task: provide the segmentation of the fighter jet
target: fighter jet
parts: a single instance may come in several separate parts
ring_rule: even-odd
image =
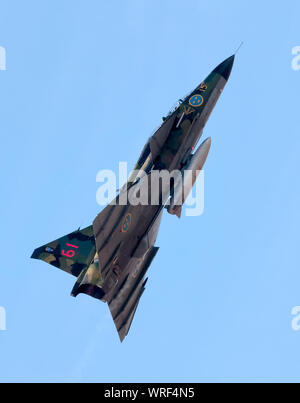
[[[31,257],[42,260],[78,278],[70,295],[75,297],[82,292],[108,304],[112,316],[122,343],[128,333],[147,281],[146,274],[159,248],[155,244],[162,216],[164,210],[173,215],[180,217],[183,204],[207,158],[211,143],[210,138],[206,139],[194,153],[194,149],[202,135],[203,129],[227,82],[231,73],[235,56],[231,56],[214,69],[204,81],[184,99],[180,99],[176,107],[164,118],[162,124],[147,142],[128,180],[112,202],[104,208],[89,227],[78,230],[35,249]],[[142,192],[142,186],[151,193],[156,182],[152,180],[145,181],[151,176],[160,179],[154,175],[162,171],[182,173],[188,171],[193,173],[192,179],[189,183],[175,179],[170,180],[169,187],[159,186],[158,200],[154,203],[133,204],[129,202],[121,203],[125,195]]]

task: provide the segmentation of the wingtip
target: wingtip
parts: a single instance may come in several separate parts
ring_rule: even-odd
[[[37,259],[37,255],[38,253],[36,248],[32,253],[30,257],[30,258],[35,259]]]

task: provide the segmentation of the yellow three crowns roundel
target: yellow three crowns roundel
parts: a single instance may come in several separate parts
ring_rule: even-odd
[[[130,213],[126,215],[122,224],[122,232],[124,233],[128,231],[131,224],[132,219],[132,215]]]
[[[192,96],[189,100],[189,104],[194,107],[199,107],[203,104],[204,100],[204,99],[201,94],[196,94]]]

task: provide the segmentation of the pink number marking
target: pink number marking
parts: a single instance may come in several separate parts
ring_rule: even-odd
[[[66,244],[66,245],[71,247],[74,248],[78,249],[78,246],[67,243]]]
[[[61,254],[62,252],[62,256],[63,255],[70,258],[74,257],[75,253],[76,252],[72,250],[68,250],[66,253],[65,250],[62,250]]]
[[[62,250],[62,254],[67,257],[72,258],[74,257],[75,253],[75,251],[70,249],[71,250],[67,250],[65,253],[65,250]],[[66,244],[66,245],[72,248],[78,249],[78,246],[67,243]]]

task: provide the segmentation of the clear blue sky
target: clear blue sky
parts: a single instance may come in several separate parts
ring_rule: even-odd
[[[132,1],[0,1],[0,45],[7,49],[7,71],[0,71],[1,149],[1,246],[0,303],[7,311],[7,332],[0,332],[0,381],[175,381],[300,381],[300,333],[291,329],[291,309],[300,302],[299,231],[300,115],[299,111],[300,73],[291,69],[292,47],[300,45],[299,26],[300,5],[298,0],[271,2],[254,0]],[[121,345],[106,305],[87,296],[69,297],[75,278],[30,257],[33,249],[81,226],[89,225],[99,210],[95,197],[97,188],[96,173],[101,169],[116,169],[119,161],[126,161],[133,166],[144,143],[174,102],[201,82],[218,63],[232,54],[242,40],[246,43],[239,53],[229,82],[205,129],[204,137],[212,136],[212,146],[205,170],[205,211],[202,217],[185,217],[180,221],[175,217],[165,214],[157,243],[161,248],[149,271],[150,278],[128,338]]]

